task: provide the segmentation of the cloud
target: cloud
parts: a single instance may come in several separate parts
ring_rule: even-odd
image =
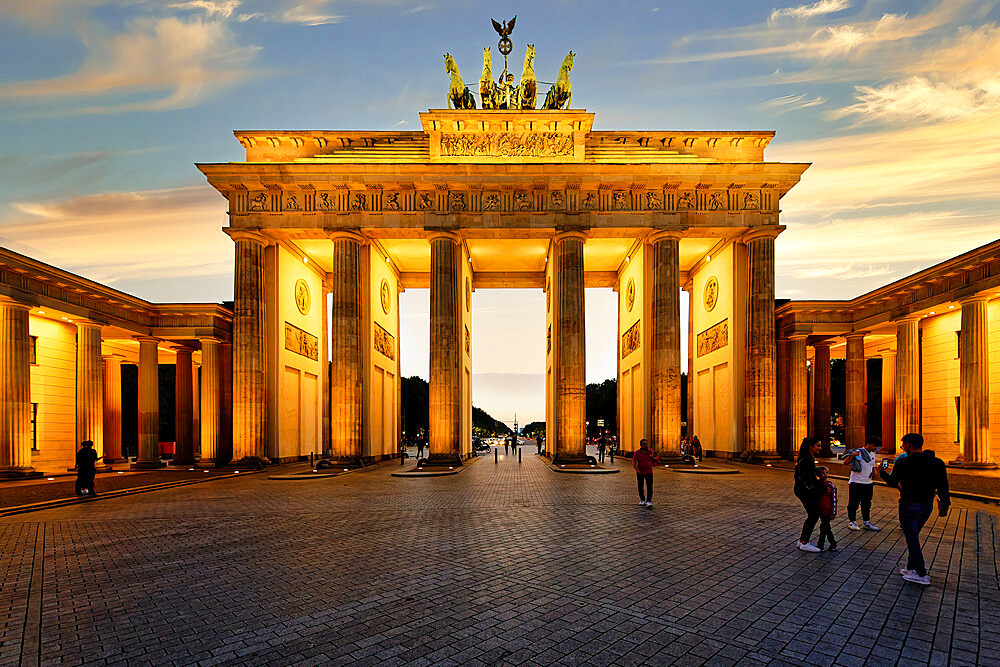
[[[259,48],[239,45],[224,23],[196,18],[185,20],[175,17],[162,18],[136,18],[127,23],[125,32],[104,38],[89,37],[84,41],[90,44],[90,52],[80,69],[76,73],[48,79],[0,84],[0,98],[25,102],[52,99],[92,98],[102,96],[139,96],[138,100],[115,100],[106,105],[83,106],[74,110],[89,113],[105,113],[127,111],[146,111],[188,108],[200,101],[210,89],[245,80],[251,73],[247,65]]]
[[[330,4],[329,0],[305,0],[294,5],[279,15],[279,21],[286,23],[296,23],[309,26],[316,26],[342,22],[344,16],[329,13],[326,7]]]
[[[918,119],[932,121],[951,121],[969,117],[986,110],[997,108],[1000,104],[1000,77],[965,86],[931,82],[926,78],[914,76],[902,81],[892,82],[880,87],[860,86],[856,88],[858,101],[833,113],[833,117],[859,116],[859,122],[878,121],[894,121]]]
[[[768,24],[774,24],[784,17],[789,17],[795,20],[806,20],[813,17],[838,12],[851,7],[851,2],[848,0],[820,0],[812,4],[779,9],[774,9],[768,19]]]
[[[118,286],[126,282],[220,274],[232,272],[232,243],[220,230],[226,224],[225,201],[208,185],[157,190],[103,193],[53,201],[25,201],[12,204],[16,214],[0,222],[0,243],[38,259],[102,282],[114,282]]]
[[[764,108],[774,109],[780,113],[807,108],[824,104],[828,101],[826,98],[819,96],[812,98],[808,98],[805,93],[796,95],[792,94],[783,96],[764,102],[761,106]]]
[[[797,275],[801,278],[829,278],[845,280],[878,278],[895,275],[895,271],[888,266],[877,266],[857,267],[852,263],[835,265],[819,266],[798,270]]]
[[[184,2],[180,2],[168,5],[169,8],[184,10],[203,10],[208,18],[228,19],[241,5],[241,0],[188,0]]]

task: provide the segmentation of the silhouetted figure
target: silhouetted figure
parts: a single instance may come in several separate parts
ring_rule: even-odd
[[[93,447],[93,442],[89,440],[82,442],[76,456],[77,477],[75,486],[76,494],[93,497],[97,495],[94,488],[95,482],[97,454]]]

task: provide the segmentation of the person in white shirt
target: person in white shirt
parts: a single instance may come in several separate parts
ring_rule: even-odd
[[[852,530],[862,530],[856,521],[859,504],[862,512],[863,529],[877,531],[881,529],[870,521],[870,514],[873,495],[874,483],[873,479],[876,462],[875,452],[882,446],[881,440],[876,436],[868,436],[864,448],[850,451],[845,455],[844,464],[851,467],[851,471],[849,483],[848,516],[849,521],[848,528]]]

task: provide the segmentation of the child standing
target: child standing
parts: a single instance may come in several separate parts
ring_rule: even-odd
[[[822,551],[825,539],[829,539],[829,551],[839,551],[832,532],[831,521],[836,516],[837,506],[837,491],[835,485],[828,478],[829,474],[827,466],[818,466],[816,472],[824,492],[818,501],[820,520],[820,531],[817,545]]]

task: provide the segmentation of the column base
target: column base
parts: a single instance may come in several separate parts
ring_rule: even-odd
[[[587,455],[556,453],[552,458],[552,465],[568,464],[597,464],[595,457]]]
[[[138,461],[129,466],[134,470],[155,469],[165,467],[166,464],[162,461]]]
[[[765,464],[769,463],[773,464],[781,460],[782,456],[776,452],[774,453],[763,453],[756,455],[756,459]]]
[[[964,462],[959,466],[963,469],[986,470],[998,469],[998,464],[995,462]]]
[[[202,458],[196,462],[195,467],[200,468],[213,468],[217,467],[217,463],[215,459],[210,459]]]
[[[438,454],[430,455],[423,459],[418,459],[418,465],[427,466],[463,466],[463,461],[461,455],[457,454]]]
[[[103,458],[103,462],[108,465],[127,462],[126,458],[119,456],[115,457],[111,457],[105,456]]]
[[[34,469],[33,467],[24,467],[22,468],[12,468],[0,469],[0,479],[22,479],[42,477],[43,473]]]
[[[267,457],[259,457],[249,456],[239,459],[235,459],[229,463],[226,467],[251,469],[256,470],[262,470],[265,466],[270,464],[271,462]]]
[[[168,466],[174,466],[178,467],[181,466],[186,466],[190,467],[195,465],[195,462],[193,458],[184,460],[178,459],[175,458],[168,463]]]

